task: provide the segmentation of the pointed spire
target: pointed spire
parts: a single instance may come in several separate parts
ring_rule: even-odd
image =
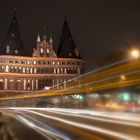
[[[53,41],[51,33],[50,35],[49,44],[53,44]]]
[[[43,31],[43,40],[47,40],[47,37],[46,26],[44,26]]]
[[[65,13],[64,18],[64,23],[63,25],[61,37],[58,49],[57,56],[63,58],[76,58],[75,47],[76,49],[76,47],[71,34],[67,21],[67,16]]]
[[[24,49],[20,35],[19,29],[17,21],[16,13],[16,9],[14,9],[14,13],[12,21],[7,34],[5,40],[3,44],[1,53],[2,55],[6,54],[11,55],[25,55],[25,53]]]
[[[17,9],[15,8],[14,8],[14,15],[15,17],[17,13]]]
[[[41,41],[39,33],[38,34],[37,39],[37,43],[40,43]]]
[[[67,22],[67,14],[64,14],[64,22]]]

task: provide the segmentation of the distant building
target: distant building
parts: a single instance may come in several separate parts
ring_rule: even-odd
[[[27,56],[24,50],[24,49],[20,35],[17,21],[16,12],[17,11],[15,11],[13,19],[4,42],[0,50],[0,96],[19,94],[36,91],[43,89],[45,87],[50,87],[66,81],[72,78],[79,76],[83,71],[83,66],[84,62],[80,56],[79,50],[75,45],[68,26],[67,19],[65,18],[60,41],[57,54],[54,50],[53,41],[52,37],[49,38],[49,42],[45,32],[41,40],[39,33],[38,35],[36,43],[36,48],[33,48],[33,51],[32,56]]]

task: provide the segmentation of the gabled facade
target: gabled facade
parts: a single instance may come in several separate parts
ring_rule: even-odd
[[[36,44],[36,48],[33,48],[33,52],[32,56],[35,57],[48,57],[52,58],[50,57],[56,58],[57,56],[53,48],[53,40],[51,36],[48,42],[47,37],[43,36],[42,41],[41,39],[39,33],[37,39]]]
[[[51,36],[48,40],[46,33],[44,34],[42,38],[41,38],[39,34],[38,34],[35,48],[33,48],[33,52],[31,57],[27,56],[24,50],[21,39],[18,27],[16,13],[15,13],[7,35],[0,52],[0,96],[1,96],[26,93],[29,92],[33,92],[41,90],[47,87],[51,87],[63,82],[65,82],[68,80],[78,76],[83,72],[83,66],[84,62],[80,57],[80,55],[78,51],[75,50],[77,49],[75,46],[71,35],[69,30],[67,21],[65,20],[63,28],[62,34],[58,51],[58,53],[55,53],[53,44],[53,40]],[[68,38],[70,39],[71,37],[71,40],[67,40]]]

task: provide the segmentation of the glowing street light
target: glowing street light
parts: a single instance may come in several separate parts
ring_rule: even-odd
[[[122,80],[126,80],[126,77],[123,75],[121,75],[120,78]]]
[[[140,51],[137,49],[133,49],[130,53],[131,57],[135,58],[139,58],[140,56]]]
[[[48,86],[44,87],[44,90],[49,90],[50,88],[51,87],[46,87]]]

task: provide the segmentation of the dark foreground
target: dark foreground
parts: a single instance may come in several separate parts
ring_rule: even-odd
[[[52,108],[48,109],[42,108],[13,108],[11,109],[2,109],[0,110],[2,113],[0,121],[1,121],[1,130],[5,127],[2,127],[2,126],[6,126],[8,128],[8,132],[6,133],[10,133],[10,135],[6,140],[14,139],[15,140],[32,140],[30,139],[37,140],[42,140],[46,139],[51,140],[55,139],[60,140],[58,139],[69,140],[110,140],[115,139],[119,140],[123,139],[127,140],[128,138],[129,140],[134,139],[138,140],[140,137],[140,118],[138,114],[133,115],[121,113],[122,112],[114,113],[109,112],[91,111],[84,110],[64,109],[58,109]],[[2,125],[2,124],[6,124],[6,125]]]

